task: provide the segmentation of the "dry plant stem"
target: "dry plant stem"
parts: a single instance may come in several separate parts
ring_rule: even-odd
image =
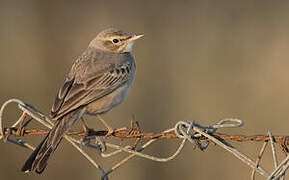
[[[255,180],[256,169],[259,165],[262,157],[267,146],[268,142],[266,141],[264,142],[259,154],[255,163],[256,163],[256,167],[253,169],[251,177],[252,180]]]
[[[67,140],[96,168],[100,171],[104,180],[108,180],[108,175],[134,157],[137,156],[149,159],[154,161],[165,162],[174,158],[181,152],[186,141],[193,143],[193,146],[197,145],[202,150],[207,148],[210,141],[218,145],[234,155],[251,167],[253,171],[251,176],[253,180],[255,176],[255,172],[257,172],[269,179],[277,179],[284,175],[289,166],[289,156],[281,162],[271,175],[262,168],[259,164],[266,146],[265,142],[256,163],[227,143],[225,140],[242,141],[269,141],[277,143],[286,148],[289,144],[289,138],[285,136],[272,136],[270,133],[269,136],[262,136],[227,135],[225,134],[217,133],[216,130],[220,128],[239,127],[243,125],[243,121],[236,119],[225,119],[220,121],[216,124],[211,126],[202,126],[192,121],[181,121],[176,124],[174,128],[169,129],[160,133],[141,133],[139,128],[123,129],[123,128],[115,130],[111,135],[110,132],[110,127],[108,131],[96,131],[89,129],[89,133],[83,132],[68,132],[65,138]],[[34,135],[47,134],[48,130],[28,129],[23,128],[28,124],[23,122],[26,116],[28,116],[50,129],[53,125],[50,119],[33,106],[17,99],[11,99],[4,103],[0,110],[0,139],[7,136],[7,141],[31,149],[35,148],[22,140],[14,140],[8,137],[11,135],[20,136],[25,134]],[[89,148],[93,148],[98,150],[102,157],[109,157],[122,152],[130,153],[125,158],[114,165],[107,171],[106,171],[89,155],[84,151],[82,142],[70,136],[70,135],[85,136],[90,139],[99,139],[99,136],[114,136],[122,139],[126,138],[147,139],[148,141],[142,145],[140,149],[133,150],[127,147],[123,147],[119,145],[108,143],[104,143],[98,140],[97,144],[101,144],[102,145],[85,144]],[[165,158],[157,157],[142,153],[143,149],[160,139],[181,139],[182,141],[173,155]],[[6,106],[13,102],[17,103],[19,108],[23,112],[21,116],[11,128],[4,128],[3,119],[3,112]],[[106,149],[105,146],[116,150],[110,153],[103,153]],[[107,124],[104,120],[105,127]],[[20,126],[20,128],[16,128],[16,126]],[[273,153],[273,157],[277,154]],[[275,164],[278,164],[276,159]]]
[[[289,167],[289,159],[285,162],[284,160],[282,163],[281,163],[283,167],[281,171],[277,174],[275,179],[277,179],[282,176],[283,178],[285,174],[285,173]],[[283,163],[284,162],[284,165]]]
[[[51,129],[53,124],[45,115],[35,108],[33,106],[29,105],[28,107],[26,105],[28,104],[20,103],[23,101],[17,100],[16,101],[19,106],[18,106],[22,111],[26,113],[34,119],[50,129]],[[110,171],[106,172],[106,175],[104,175],[104,170],[86,153],[78,146],[74,143],[73,138],[69,137],[70,136],[65,136],[65,140],[66,139],[83,154],[96,168],[100,170],[103,175],[102,174],[102,179],[107,179],[108,177],[107,178],[108,173],[112,172],[113,170],[117,168],[136,155],[140,155],[138,154],[131,154],[134,156],[129,156],[121,161],[121,162],[112,167]],[[145,148],[153,142],[157,140],[158,139],[154,139],[152,140],[151,140],[141,147]],[[32,108],[32,110],[36,111],[38,113],[36,114],[30,112],[28,108]],[[17,141],[17,144],[23,146],[23,143]],[[5,107],[8,103],[15,102],[13,99],[6,104],[5,103]],[[2,131],[0,131],[3,132],[3,126],[0,126]],[[2,118],[0,118],[0,123],[2,123]],[[130,151],[131,153],[135,153],[134,151]],[[170,132],[174,130],[171,130],[167,132]],[[0,137],[4,137],[4,135],[0,134],[3,135]],[[2,113],[1,115],[0,117],[2,117]],[[121,149],[124,150],[126,149]]]
[[[214,137],[209,135],[206,133],[202,132],[202,130],[196,127],[194,127],[194,130],[199,133],[213,141],[216,144],[220,146],[226,150],[230,152],[235,156],[248,165],[252,168],[255,168],[256,166],[256,164],[249,158],[237,150],[236,149],[224,144],[224,143],[220,141]],[[270,176],[268,175],[270,174],[261,167],[259,165],[256,169],[257,172],[266,177]]]
[[[268,180],[276,179],[283,175],[285,172],[288,168],[289,164],[288,161],[289,163],[289,155],[287,155],[287,156],[278,166],[270,175],[268,178]],[[283,168],[283,167],[285,164],[285,168]],[[281,168],[282,170],[280,173]],[[286,170],[286,166],[287,168]]]
[[[113,166],[112,167],[111,169],[107,171],[107,172],[103,177],[107,176],[122,165],[126,163],[129,160],[138,155],[135,153],[133,153],[129,155],[119,162]],[[142,146],[141,148],[144,149],[156,141],[158,140],[156,139],[152,139],[150,140],[143,145]],[[169,129],[165,131],[162,132],[164,133],[168,133],[174,131],[174,129]],[[184,145],[183,141],[181,144],[181,145],[183,149],[183,143]],[[136,150],[138,151],[142,150],[140,149]],[[175,154],[177,154],[176,152]]]
[[[273,158],[275,170],[278,166],[278,163],[276,150],[274,140],[272,134],[270,130],[268,130],[268,134],[270,138],[270,143],[271,145]],[[282,179],[285,179],[285,173],[282,175],[281,173]],[[276,178],[276,179],[280,179],[278,178],[280,177]]]
[[[23,112],[19,119],[17,119],[19,120],[15,122],[11,127],[15,127],[19,124],[23,123],[23,122],[25,118],[26,114],[27,113]]]
[[[33,151],[33,150],[36,148],[27,143],[21,140],[16,140],[8,138],[7,137],[7,141],[17,145],[20,145],[22,147],[27,148]]]
[[[78,145],[73,142],[73,138],[70,137],[66,135],[63,137],[72,144],[86,159],[96,168],[100,170],[103,175],[104,171],[101,167],[101,166],[96,163],[88,154],[81,149]],[[50,129],[52,128],[52,124],[53,124],[50,120],[46,119],[45,120],[49,123],[47,123],[41,119],[35,118],[37,117],[33,115],[35,114],[32,114],[32,118],[34,116],[34,119],[38,120],[39,122],[43,124]]]
[[[20,100],[16,99],[13,99],[6,101],[3,105],[0,110],[0,129],[1,135],[0,139],[4,137],[3,126],[3,112],[5,107],[10,103],[14,102],[18,103],[18,107],[25,113],[32,117],[32,118],[36,120],[42,124],[50,129],[52,128],[53,123],[42,113],[31,105],[28,106]],[[71,137],[68,137],[66,134],[65,139],[67,140],[80,152],[89,160],[89,162],[93,164],[96,168],[100,170],[103,175],[104,171],[95,161],[91,159],[89,155],[86,153],[73,142]],[[21,146],[26,147],[30,149],[34,150],[34,147],[30,145],[29,144],[18,140],[18,141],[13,140],[9,138],[8,137],[9,142],[11,142]],[[37,112],[37,115],[31,112],[28,108],[30,108]],[[21,117],[20,119],[13,125],[17,125],[21,120]],[[105,178],[105,180],[108,180],[108,178]]]
[[[155,141],[157,140],[151,140],[144,144],[141,149],[139,149],[136,151],[130,150],[132,149],[122,147],[120,146],[109,143],[106,143],[106,146],[114,149],[118,149],[117,152],[121,151],[129,153],[131,153],[131,155],[129,155],[125,158],[115,165],[102,176],[103,178],[107,176],[111,173],[116,169],[122,165],[135,156],[139,156],[145,158],[155,161],[162,162],[166,162],[176,157],[181,151],[185,143],[185,139],[184,139],[178,149],[174,154],[167,158],[159,158],[141,153],[137,152],[140,151]],[[85,156],[95,167],[99,168],[99,165],[96,166],[95,162],[88,156],[88,158],[85,154]],[[164,132],[170,132],[174,130],[172,129],[168,130]],[[80,144],[80,142],[76,140],[74,140],[72,141]]]
[[[100,170],[100,171],[102,175],[106,173],[105,172],[102,167],[93,160],[87,153],[76,144],[73,140],[74,139],[68,136],[65,136],[65,139],[71,143],[86,159],[96,168],[99,170]],[[108,180],[108,177],[107,177],[103,180]]]
[[[287,165],[283,167],[283,172],[282,170],[283,174],[282,179],[285,179],[285,173],[289,168],[289,163],[287,161]]]
[[[268,130],[268,134],[270,139],[270,142],[272,150],[274,165],[276,169],[278,165],[277,156],[275,145],[274,140],[272,134],[270,130]]]
[[[137,156],[141,157],[155,161],[161,162],[165,162],[169,161],[173,159],[179,154],[183,147],[185,142],[185,138],[180,144],[178,148],[173,155],[170,156],[166,158],[160,158],[153,156],[137,152],[140,151],[145,147],[142,147],[142,148],[135,151],[128,148],[124,148],[117,145],[112,144],[108,143],[106,143],[107,146],[115,149],[119,149],[123,151],[128,153],[132,153]]]
[[[122,152],[122,150],[115,150],[115,151],[108,153],[104,153],[104,152],[99,154],[101,155],[101,156],[105,158],[110,157],[111,157],[118,154]]]
[[[4,131],[3,126],[4,128],[3,119],[4,109],[5,109],[7,105],[13,102],[17,102],[15,103],[20,104],[24,105],[24,104],[21,100],[15,99],[9,99],[11,100],[7,100],[1,107],[0,112],[0,141],[4,136],[5,135]],[[15,124],[19,122],[17,120],[17,122]]]

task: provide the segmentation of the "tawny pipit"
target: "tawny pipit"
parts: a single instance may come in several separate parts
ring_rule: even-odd
[[[49,158],[56,149],[64,135],[84,114],[95,115],[103,114],[121,103],[127,96],[131,85],[134,79],[136,71],[136,66],[134,58],[131,53],[133,45],[135,40],[143,36],[142,34],[134,34],[126,33],[118,29],[110,28],[99,33],[90,43],[88,47],[80,57],[74,63],[63,85],[60,89],[51,110],[51,114],[53,119],[57,120],[54,126],[43,140],[32,153],[21,169],[26,172],[35,171],[38,173],[42,173],[46,166]]]

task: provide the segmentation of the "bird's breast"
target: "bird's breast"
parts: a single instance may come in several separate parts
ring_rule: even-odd
[[[130,85],[128,84],[121,87],[120,87],[111,93],[91,103],[86,106],[86,113],[90,115],[102,114],[107,112],[118,105],[121,104],[128,95],[130,89]]]

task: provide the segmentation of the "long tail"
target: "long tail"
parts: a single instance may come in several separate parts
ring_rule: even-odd
[[[34,171],[40,174],[41,173],[43,172],[47,164],[47,162],[49,158],[56,149],[58,146],[64,135],[79,118],[80,118],[79,111],[77,111],[69,114],[58,120],[57,121],[54,126],[42,141],[32,153],[23,166],[21,170],[21,171],[25,172]]]

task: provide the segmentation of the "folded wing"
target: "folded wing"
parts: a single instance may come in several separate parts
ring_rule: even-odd
[[[130,78],[133,64],[129,62],[124,63],[126,64],[111,64],[96,72],[84,74],[80,75],[85,78],[77,78],[77,73],[72,76],[68,77],[65,81],[63,85],[60,89],[56,98],[55,102],[52,107],[51,114],[53,118],[58,119],[66,114],[79,108],[90,103],[107,95],[115,90],[127,82]]]

